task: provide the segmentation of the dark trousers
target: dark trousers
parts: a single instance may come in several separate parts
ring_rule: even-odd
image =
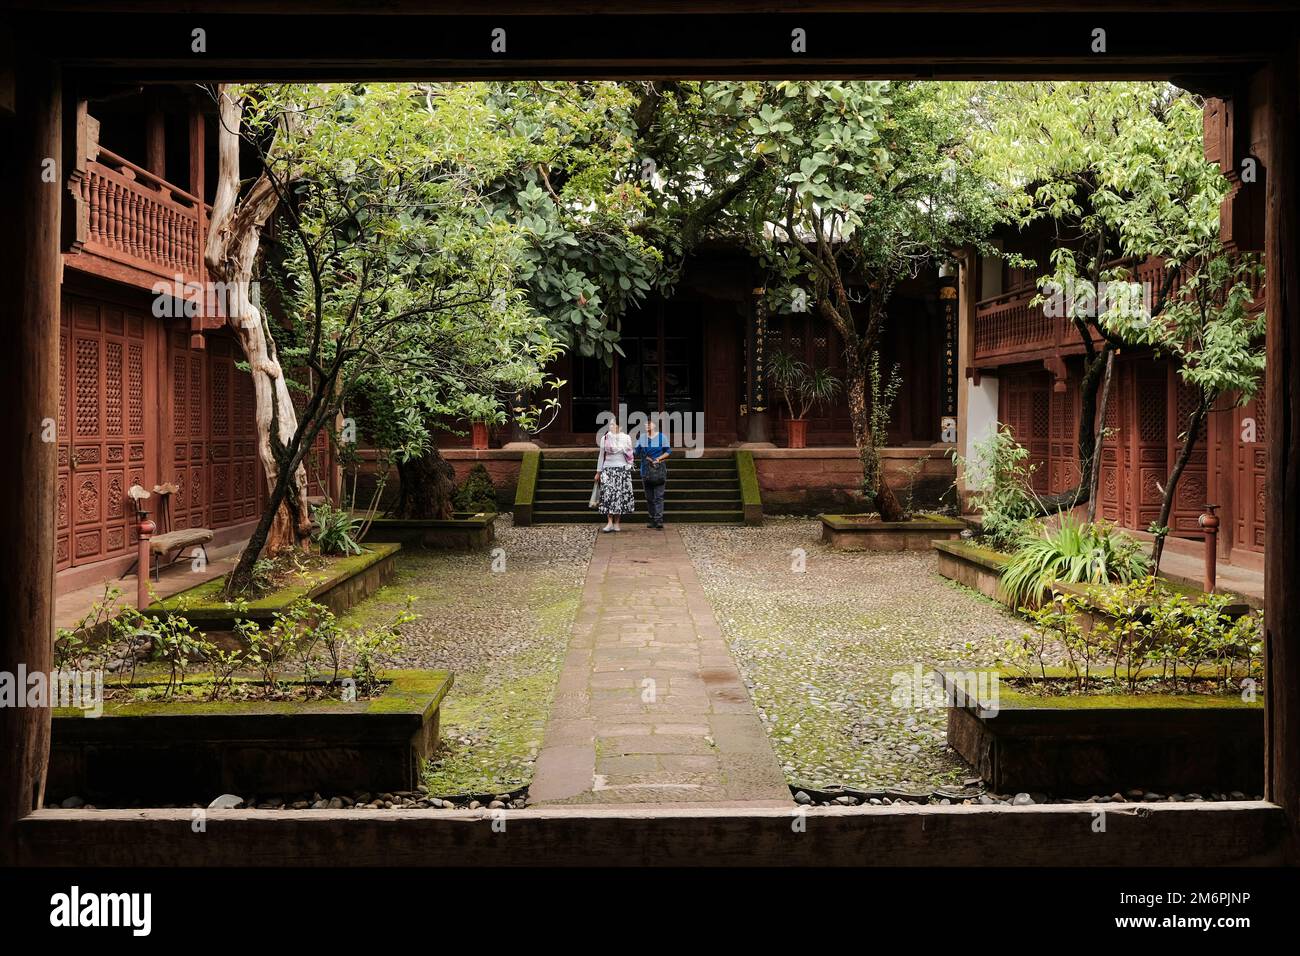
[[[654,485],[643,483],[648,510],[649,523],[653,525],[662,524],[666,483]]]

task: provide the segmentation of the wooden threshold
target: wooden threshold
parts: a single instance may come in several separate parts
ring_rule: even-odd
[[[1029,806],[911,806],[789,809],[745,808],[546,807],[514,811],[377,810],[373,811],[201,811],[186,809],[100,810],[40,810],[18,821],[18,863],[31,866],[617,866],[777,865],[788,866],[1268,866],[1284,864],[1285,819],[1281,808],[1264,801],[1190,804],[1078,804]]]

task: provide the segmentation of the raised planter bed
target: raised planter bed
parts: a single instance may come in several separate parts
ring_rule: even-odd
[[[941,575],[1003,603],[1007,603],[1000,587],[1000,577],[1010,556],[968,541],[933,541],[937,562],[936,570]],[[1088,601],[1089,592],[1104,585],[1069,584],[1059,582],[1053,586],[1058,590]],[[1227,616],[1234,618],[1247,614],[1252,610],[1250,603],[1239,595],[1233,595],[1233,601],[1225,610]],[[1193,599],[1204,594],[1199,589],[1161,578],[1161,586],[1172,591],[1180,592]],[[1086,607],[1080,616],[1080,624],[1086,628],[1107,615]]]
[[[937,540],[931,543],[936,553],[938,573],[994,600],[1003,601],[999,580],[1009,557],[999,552],[962,540]]]
[[[205,802],[224,792],[239,795],[413,789],[419,784],[422,762],[434,752],[438,737],[440,704],[453,683],[451,673],[440,671],[393,671],[386,674],[387,687],[379,697],[353,702],[331,699],[315,701],[106,702],[102,716],[90,719],[77,709],[55,709],[47,791],[57,795],[76,795],[91,802]]]
[[[1264,729],[1262,702],[1246,703],[1232,695],[1131,695],[1035,696],[1000,680],[996,700],[954,697],[953,688],[967,689],[950,675],[936,672],[948,698],[947,744],[973,766],[990,789],[1001,794],[1035,790],[1064,796],[1087,796],[1137,788],[1161,793],[1260,792],[1263,783]]]
[[[339,614],[372,595],[381,587],[393,580],[396,570],[396,556],[401,547],[399,543],[377,543],[369,546],[361,555],[332,558],[325,569],[306,573],[302,582],[272,592],[250,601],[238,611],[221,597],[223,579],[219,578],[175,594],[146,608],[143,613],[157,618],[172,612],[184,616],[198,629],[210,636],[233,631],[236,618],[254,621],[267,627],[271,624],[276,613],[282,612],[299,599],[306,598],[323,605]]]
[[[411,547],[417,546],[434,549],[471,551],[488,546],[494,539],[495,513],[463,514],[457,513],[452,520],[439,520],[380,518],[373,519],[362,540],[368,544],[382,542],[397,543]]]
[[[957,538],[967,526],[961,519],[923,513],[908,521],[892,522],[881,521],[876,515],[842,515],[820,514],[823,542],[839,550],[854,551],[896,551],[929,549],[935,540]]]

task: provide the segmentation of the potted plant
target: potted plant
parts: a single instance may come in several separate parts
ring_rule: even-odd
[[[472,449],[477,450],[483,450],[488,449],[490,445],[489,438],[489,426],[488,422],[480,420],[474,420],[471,424]]]
[[[779,394],[789,413],[787,424],[788,446],[796,449],[806,447],[807,417],[810,411],[834,399],[841,389],[841,382],[826,369],[813,369],[806,363],[783,351],[777,351],[769,359],[768,376],[774,390]]]

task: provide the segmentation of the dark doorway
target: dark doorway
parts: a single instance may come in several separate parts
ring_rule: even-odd
[[[576,363],[573,383],[572,428],[574,433],[596,433],[599,413],[624,406],[628,416],[658,412],[687,414],[704,413],[702,310],[698,303],[657,300],[625,317],[619,342],[624,354],[609,368],[599,358],[585,358]]]

